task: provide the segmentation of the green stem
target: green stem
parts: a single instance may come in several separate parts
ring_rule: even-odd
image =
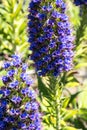
[[[50,97],[53,97],[53,101],[51,98],[52,102],[52,104],[50,101],[50,105],[52,106],[49,106],[53,109],[54,113],[53,111],[55,118],[55,125],[52,121],[53,126],[55,129],[56,130],[61,130],[62,129],[61,126],[61,113],[62,103],[61,105],[62,97],[63,89],[65,85],[64,86],[65,82],[65,72],[62,76],[61,74],[61,77],[56,78],[51,75],[50,77],[49,75],[49,81],[50,81],[49,85],[50,91],[49,90],[50,94],[49,92]],[[51,112],[50,114],[52,114]]]
[[[56,130],[61,130],[61,126],[60,121],[61,121],[60,116],[60,99],[58,102],[56,99],[56,105],[57,103],[56,108]]]
[[[61,79],[61,81],[57,82],[59,81],[56,82],[55,91],[56,95],[55,96],[56,110],[56,130],[61,130],[61,108],[62,104],[61,103],[61,99],[63,91],[64,86],[62,86],[65,85],[65,72]],[[61,83],[63,79],[63,85],[61,84]]]

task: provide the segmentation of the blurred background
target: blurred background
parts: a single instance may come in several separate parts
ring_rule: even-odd
[[[65,85],[64,96],[67,97],[64,101],[65,105],[63,110],[63,115],[62,126],[65,126],[63,130],[87,130],[87,6],[83,5],[78,7],[73,4],[73,1],[69,0],[66,0],[67,8],[67,13],[72,27],[72,31],[75,41],[73,44],[75,44],[74,53],[75,51],[74,60],[74,69],[68,73],[67,74],[66,81]],[[22,56],[25,60],[31,64],[33,63],[29,60],[29,54],[30,56],[31,52],[29,49],[28,37],[27,30],[28,30],[27,25],[28,20],[27,20],[29,0],[0,0],[0,86],[2,86],[1,77],[4,73],[3,68],[2,70],[2,65],[5,60],[9,60],[9,58],[11,55],[16,53]],[[52,124],[55,120],[51,117],[50,117],[46,114],[43,119],[44,127],[45,130],[53,130]],[[45,105],[44,107],[44,101],[40,101],[41,105],[42,112],[49,111]],[[45,80],[41,80],[41,85],[45,84]],[[37,86],[37,83],[34,85]],[[66,126],[69,125],[70,127]]]

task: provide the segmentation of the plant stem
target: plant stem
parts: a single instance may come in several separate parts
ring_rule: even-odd
[[[62,102],[62,97],[63,89],[65,85],[65,72],[62,76],[57,78],[52,76],[49,76],[50,86],[49,84],[50,90],[50,94],[53,98],[52,102],[53,100],[53,102],[50,107],[52,108],[55,114],[54,117],[55,115],[55,125],[53,122],[53,128],[54,126],[55,130],[61,130],[61,110],[62,106],[61,102],[62,104],[61,100]],[[52,90],[52,94],[51,92]]]
[[[56,130],[61,130],[60,119],[60,101],[57,101],[56,104],[57,104],[56,109]]]
[[[65,72],[63,76],[62,77],[60,81],[59,79],[59,83],[57,80],[55,88],[55,95],[56,93],[55,97],[56,109],[56,130],[61,130],[61,108],[62,104],[61,103],[61,99],[63,91],[63,90],[65,83]],[[63,84],[61,84],[61,83],[63,79]]]
[[[60,116],[61,104],[60,103],[61,102],[61,95],[62,93],[61,93],[61,89],[59,89],[57,88],[57,90],[56,90],[56,96],[55,97],[56,97],[56,100],[55,101],[56,101],[55,103],[56,103],[56,130],[61,130],[61,124],[60,123],[61,122],[61,115]],[[58,87],[58,86],[57,86]]]

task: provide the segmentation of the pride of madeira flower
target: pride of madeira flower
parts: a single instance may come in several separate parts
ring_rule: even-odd
[[[41,123],[40,121],[41,115],[39,112],[39,104],[36,100],[36,96],[35,92],[32,87],[32,81],[31,77],[27,73],[27,68],[28,66],[24,63],[23,63],[21,58],[19,56],[15,55],[13,55],[10,62],[5,62],[3,68],[6,72],[6,75],[2,77],[3,85],[0,89],[0,130],[41,130]]]
[[[28,20],[29,18],[28,26],[29,40],[30,46],[30,50],[32,50],[32,53],[31,58],[34,62],[35,64],[36,70],[38,74],[44,76],[42,75],[53,74],[51,75],[57,76],[61,74],[62,72],[71,70],[72,68],[73,49],[73,39],[71,34],[72,32],[70,28],[70,24],[68,20],[68,18],[66,14],[66,4],[62,1],[64,0],[31,0],[31,1],[29,5],[29,11]]]

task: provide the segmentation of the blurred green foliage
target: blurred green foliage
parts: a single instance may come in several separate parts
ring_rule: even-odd
[[[3,56],[6,55],[10,55],[16,53],[20,54],[21,53],[25,55],[26,54],[27,56],[28,52],[28,46],[29,46],[27,42],[27,13],[28,13],[27,11],[28,9],[26,1],[22,0],[1,0],[0,9],[0,59],[3,59]]]
[[[69,17],[69,19],[72,24],[72,26],[73,30],[72,30],[75,40],[74,45],[75,43],[74,53],[75,51],[74,62],[74,69],[65,75],[66,77],[64,82],[64,79],[61,79],[61,83],[63,82],[65,86],[63,95],[64,97],[62,100],[62,104],[61,115],[62,115],[61,119],[62,130],[87,130],[87,80],[87,75],[85,71],[87,72],[87,7],[84,6],[78,7],[75,6],[72,1],[68,0],[66,0],[67,6],[67,13]],[[0,0],[0,70],[0,78],[4,73],[2,70],[2,61],[6,59],[6,57],[10,56],[15,53],[22,55],[27,59],[30,52],[28,49],[29,46],[27,32],[27,20],[28,6],[29,0],[28,1],[24,0]],[[54,130],[54,128],[55,120],[54,115],[51,114],[53,110],[53,103],[52,105],[53,96],[51,93],[53,88],[50,87],[50,86],[52,79],[38,78],[38,86],[40,93],[40,99],[41,109],[44,116],[43,119],[44,130]],[[81,71],[82,69],[81,74],[84,75],[80,75],[80,69]],[[2,85],[0,80],[0,86]]]

